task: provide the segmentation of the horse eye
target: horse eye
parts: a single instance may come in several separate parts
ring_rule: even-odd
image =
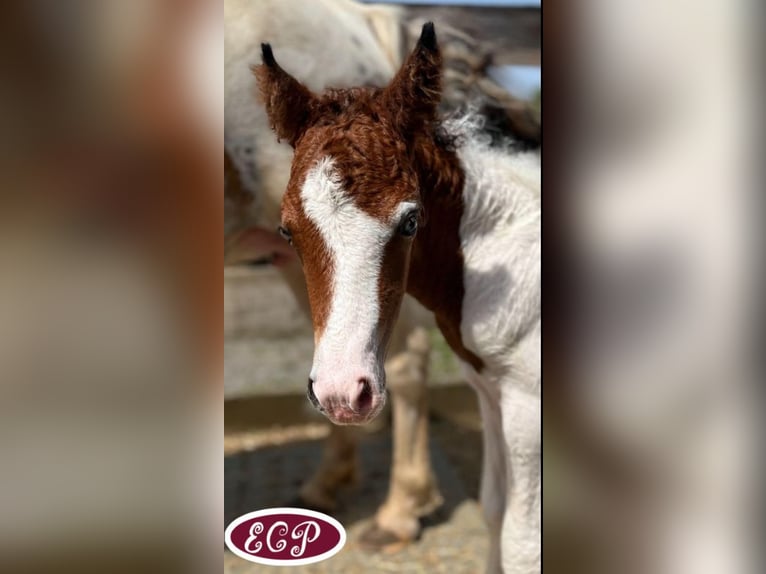
[[[410,237],[414,236],[417,230],[418,224],[418,218],[417,213],[412,213],[405,218],[400,225],[399,229],[399,233],[403,236]]]
[[[287,240],[291,245],[292,243],[292,235],[290,231],[284,227],[280,226],[279,225],[278,230],[279,234],[281,235],[283,239]]]

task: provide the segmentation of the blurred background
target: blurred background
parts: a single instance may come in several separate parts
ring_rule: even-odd
[[[554,572],[763,572],[760,550],[763,534],[761,417],[763,373],[759,370],[762,275],[761,225],[763,180],[758,177],[763,149],[757,128],[763,117],[758,101],[763,52],[754,35],[754,21],[761,9],[755,2],[641,2],[592,0],[567,6],[547,1],[545,27],[547,72],[546,126],[560,125],[546,141],[544,191],[545,342],[544,409],[544,563]]]
[[[4,71],[0,89],[0,468],[0,572],[115,572],[204,570],[205,550],[211,555],[220,548],[210,520],[220,525],[220,473],[222,322],[222,167],[219,153],[223,121],[222,16],[220,3],[207,1],[35,0],[4,5],[0,26],[0,57]]]

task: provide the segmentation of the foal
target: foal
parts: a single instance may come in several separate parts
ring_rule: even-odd
[[[540,557],[540,223],[539,157],[491,149],[468,129],[462,134],[436,122],[441,86],[441,58],[432,24],[426,24],[416,47],[388,87],[332,90],[318,97],[279,67],[269,45],[263,45],[263,64],[254,69],[274,132],[295,148],[291,176],[282,206],[282,234],[295,248],[302,261],[310,300],[316,348],[307,390],[311,402],[337,424],[361,424],[377,416],[385,402],[384,360],[390,334],[405,290],[434,312],[440,330],[465,366],[468,379],[477,391],[484,424],[484,465],[480,497],[491,535],[488,571],[538,572]]]

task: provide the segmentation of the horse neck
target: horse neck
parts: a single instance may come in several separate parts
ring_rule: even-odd
[[[482,361],[463,346],[460,331],[464,294],[464,267],[461,246],[460,228],[463,212],[463,189],[465,182],[465,174],[456,153],[430,136],[423,136],[414,146],[414,163],[419,183],[425,218],[425,223],[419,230],[413,245],[408,274],[407,291],[427,308],[434,312],[438,325],[448,343],[459,356],[480,370]]]

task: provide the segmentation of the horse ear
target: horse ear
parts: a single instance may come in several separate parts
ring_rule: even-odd
[[[442,58],[437,42],[433,22],[428,22],[423,27],[417,44],[385,91],[384,96],[387,106],[394,118],[395,123],[406,132],[411,132],[435,121],[437,109],[441,98],[441,76]]]
[[[256,78],[261,99],[265,105],[271,125],[279,140],[285,140],[293,147],[304,132],[310,126],[317,99],[311,91],[282,69],[275,59],[270,44],[262,44],[262,65],[253,66],[252,70]]]

